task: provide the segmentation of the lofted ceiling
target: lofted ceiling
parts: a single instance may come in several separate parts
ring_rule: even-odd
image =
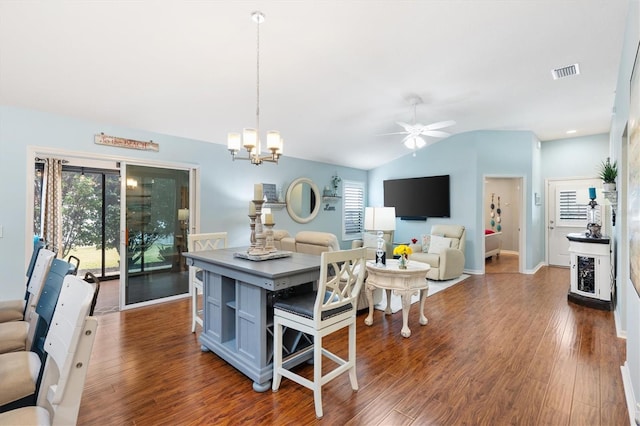
[[[250,18],[251,11],[260,10],[267,16],[260,28],[260,126],[263,137],[270,128],[280,130],[285,142],[284,155],[366,169],[373,168],[410,152],[401,143],[403,135],[380,135],[402,130],[395,121],[412,122],[411,98],[418,95],[424,102],[415,110],[419,124],[455,119],[456,125],[443,130],[453,133],[481,130],[531,130],[542,141],[609,131],[629,0],[437,0],[213,1],[118,1],[0,0],[0,104],[45,111],[103,123],[134,128],[226,145],[227,132],[255,126],[256,94],[256,25]],[[581,74],[554,81],[550,70],[578,62]],[[446,143],[446,139],[425,138],[430,142]]]

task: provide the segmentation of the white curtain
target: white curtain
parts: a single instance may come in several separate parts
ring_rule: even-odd
[[[43,188],[42,192],[43,196],[42,205],[42,216],[41,220],[43,237],[49,248],[56,252],[59,256],[63,253],[62,242],[62,196],[61,191],[62,169],[62,159],[47,158],[44,165]]]

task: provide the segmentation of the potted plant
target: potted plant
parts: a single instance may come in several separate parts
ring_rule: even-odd
[[[605,192],[615,191],[616,187],[615,180],[617,176],[617,163],[615,162],[611,163],[608,157],[607,160],[602,162],[600,166],[599,175],[603,182],[604,183],[603,188]]]

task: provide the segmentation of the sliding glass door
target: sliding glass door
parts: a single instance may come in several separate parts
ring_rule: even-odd
[[[122,168],[126,178],[122,185],[122,190],[125,195],[121,217],[124,221],[124,236],[121,246],[121,307],[135,305],[152,303],[156,300],[181,297],[189,292],[188,271],[185,260],[181,253],[187,250],[187,235],[189,223],[189,190],[190,174],[188,170],[141,166],[126,164]]]
[[[82,167],[63,164],[61,179],[62,203],[62,246],[55,248],[59,256],[65,259],[72,255],[80,260],[78,275],[83,277],[86,272],[91,272],[101,280],[119,277],[119,254],[118,256],[120,220],[120,178],[119,171],[89,167]],[[35,163],[34,198],[34,235],[42,235],[41,228],[43,165],[40,161]]]

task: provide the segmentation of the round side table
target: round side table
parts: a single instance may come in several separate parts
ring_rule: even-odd
[[[365,289],[369,305],[369,313],[365,320],[365,324],[369,326],[373,325],[373,313],[374,309],[373,300],[373,290],[377,288],[385,289],[387,298],[387,306],[385,310],[385,314],[391,314],[390,304],[391,290],[397,295],[401,295],[402,303],[403,326],[400,334],[406,338],[410,337],[411,332],[408,326],[408,316],[411,304],[411,296],[420,293],[420,325],[426,325],[428,321],[424,314],[424,306],[428,290],[428,282],[426,278],[427,271],[430,269],[430,265],[410,260],[406,269],[399,269],[399,263],[397,259],[387,259],[385,267],[377,267],[374,262],[367,262],[366,266],[368,273]]]

